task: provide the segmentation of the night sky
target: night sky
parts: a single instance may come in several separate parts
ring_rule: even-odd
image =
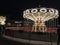
[[[54,8],[59,10],[60,13],[60,1],[58,0],[3,0],[1,1],[0,2],[0,15],[5,15],[10,18],[11,16],[11,19],[20,19],[18,18],[22,19],[23,11],[26,9],[30,8],[34,8],[39,7],[39,5],[42,7],[48,7],[46,8],[50,7],[48,8]]]

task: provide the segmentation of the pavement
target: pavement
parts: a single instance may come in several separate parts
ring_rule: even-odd
[[[29,45],[29,44],[17,42],[15,41],[4,38],[0,38],[0,45]]]
[[[37,40],[37,37],[38,39],[42,38],[43,39],[44,38],[44,39],[47,39],[47,38],[45,38],[46,35],[45,36],[43,35],[43,38],[41,37],[42,35],[40,35],[40,33],[38,33],[39,35],[36,35],[35,33],[27,33],[25,32],[24,34],[23,32],[19,32],[19,33],[17,33],[18,31],[12,31],[12,33],[10,31],[8,33],[6,32],[8,35],[5,35],[4,33],[2,37],[0,37],[0,45],[57,45],[57,42],[56,41],[40,41],[40,40]],[[29,39],[29,36],[31,39],[33,38],[33,40],[31,40]],[[34,37],[36,38],[34,39]],[[49,37],[48,39],[50,39]],[[31,34],[31,35],[28,34]],[[16,36],[18,36],[16,37]],[[39,35],[40,35],[40,36]],[[31,36],[31,37],[30,36]],[[20,37],[21,37],[21,38]],[[25,38],[25,39],[24,39]],[[27,38],[27,39],[26,38]],[[52,38],[53,39],[53,38]],[[36,40],[35,40],[36,39]]]
[[[17,38],[12,37],[4,35],[3,36],[3,37],[10,40],[10,41],[14,41],[13,43],[13,45],[15,41],[17,44],[21,43],[19,44],[23,45],[57,45],[57,42],[52,42],[40,41],[28,40]],[[11,42],[11,43],[12,43],[13,42]],[[17,43],[17,42],[18,42],[19,43]],[[15,43],[15,45],[16,45],[16,44]]]

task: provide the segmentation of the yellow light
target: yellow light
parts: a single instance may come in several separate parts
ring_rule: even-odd
[[[2,16],[0,16],[0,25],[5,25],[6,17]]]
[[[1,25],[5,25],[5,22],[1,22]]]

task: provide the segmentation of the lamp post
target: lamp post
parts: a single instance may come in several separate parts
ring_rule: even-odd
[[[1,38],[4,32],[4,27],[6,19],[6,17],[2,16],[0,16],[0,38]]]

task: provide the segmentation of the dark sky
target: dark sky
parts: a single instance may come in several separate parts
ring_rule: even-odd
[[[41,5],[41,7],[49,7],[49,8],[55,8],[58,9],[60,11],[60,5],[59,4],[60,4],[60,1],[59,0],[2,0],[2,1],[0,1],[0,14],[4,15],[11,16],[11,17],[13,16],[16,17],[16,18],[19,17],[20,18],[22,17],[22,12],[23,12],[23,10],[27,9],[27,8],[34,8],[34,7],[39,7],[39,5]],[[18,16],[16,17],[16,16]]]

